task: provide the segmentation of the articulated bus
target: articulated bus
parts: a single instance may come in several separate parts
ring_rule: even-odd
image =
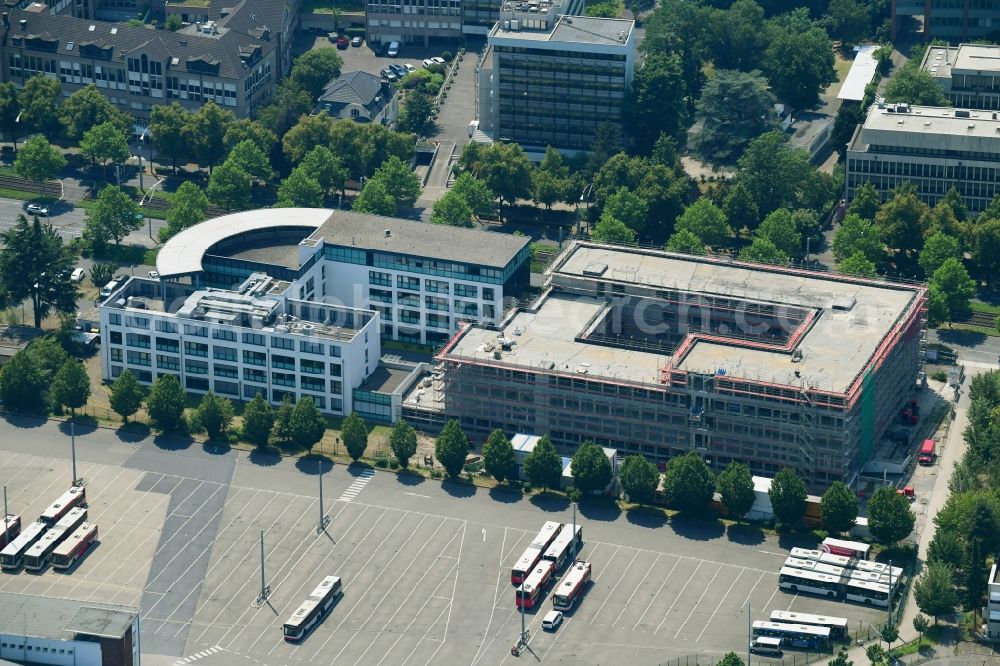
[[[547,550],[561,530],[563,524],[553,521],[547,521],[514,566],[511,573],[511,583],[518,586],[524,581],[525,577],[535,566],[541,558],[543,553]]]
[[[852,561],[850,557],[828,553],[818,550],[805,549],[796,547],[791,549],[790,553],[791,557],[819,562],[825,564],[845,568],[851,565]]]
[[[856,580],[881,584],[886,585],[890,585],[890,577],[888,573],[882,573],[857,570],[850,570],[849,577],[852,580]],[[895,587],[899,580],[894,578],[892,580],[892,586]]]
[[[560,571],[567,561],[571,561],[573,557],[579,550],[582,544],[582,526],[578,524],[576,527],[576,534],[574,538],[572,526],[566,524],[543,554],[542,558],[553,562],[555,571]]]
[[[518,609],[522,607],[529,609],[535,607],[540,604],[541,598],[552,579],[554,570],[552,561],[546,560],[541,560],[516,591],[516,597],[515,602]]]
[[[4,548],[18,536],[20,532],[21,522],[20,516],[7,514],[2,524],[0,524],[0,549]]]
[[[781,623],[825,627],[830,630],[830,637],[838,639],[843,638],[847,635],[848,629],[848,622],[846,618],[828,616],[824,616],[786,611],[773,610],[770,615],[770,621],[776,623]]]
[[[845,574],[846,569],[842,567],[834,566],[811,560],[806,560],[794,557],[788,557],[783,566],[788,568],[799,569],[841,577]]]
[[[826,627],[763,621],[754,621],[752,627],[753,636],[767,636],[781,639],[783,645],[814,650],[826,649],[829,644],[831,630]]]
[[[779,586],[796,593],[803,592],[836,598],[840,596],[841,590],[841,577],[786,567],[782,567],[779,574]]]
[[[49,526],[53,526],[68,513],[72,509],[83,504],[86,499],[84,486],[73,486],[41,514],[39,520]]]
[[[283,626],[284,639],[289,642],[299,642],[321,620],[324,615],[342,595],[342,588],[341,579],[336,576],[327,576],[320,584],[296,610]]]
[[[890,595],[890,589],[888,585],[852,579],[848,579],[845,584],[845,598],[850,601],[883,607],[888,607]]]
[[[53,553],[57,547],[79,527],[85,522],[88,510],[78,507],[67,512],[64,517],[51,528],[34,544],[27,550],[24,556],[24,566],[27,571],[40,572],[47,568],[51,561]]]
[[[0,568],[9,571],[15,571],[21,568],[26,551],[40,539],[48,527],[45,523],[38,522],[32,522],[19,535],[0,552]]]
[[[572,566],[555,590],[553,596],[553,609],[565,611],[571,610],[586,589],[591,577],[592,565],[588,562],[578,560]]]
[[[898,581],[902,577],[903,569],[895,566],[891,567],[887,564],[868,560],[859,560],[853,564],[853,568],[859,571],[866,571],[884,574],[891,574],[893,581]]]
[[[93,523],[83,523],[62,542],[52,553],[52,566],[55,571],[65,571],[71,568],[90,548],[96,541],[98,534],[98,526]]]
[[[870,554],[871,546],[865,543],[842,540],[828,537],[823,540],[821,548],[823,552],[839,555],[861,560],[867,560]]]

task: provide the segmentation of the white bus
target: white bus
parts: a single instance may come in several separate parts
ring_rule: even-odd
[[[827,627],[830,631],[830,636],[834,638],[842,638],[846,636],[848,631],[848,622],[846,618],[808,614],[787,611],[773,610],[770,615],[770,622]]]
[[[86,494],[83,486],[73,486],[43,512],[40,517],[39,520],[49,526],[53,526],[59,521],[72,509],[85,503],[86,499]]]
[[[0,568],[7,571],[16,571],[22,567],[25,552],[43,536],[48,526],[41,522],[32,522],[11,542],[0,552]]]
[[[895,566],[891,567],[887,564],[868,560],[858,560],[853,564],[853,568],[860,571],[867,571],[887,574],[891,573],[893,581],[897,581],[902,577],[903,569]]]
[[[553,606],[555,610],[567,611],[573,608],[576,602],[583,594],[591,578],[592,567],[590,563],[583,561],[576,561],[561,582],[557,586],[553,595]]]
[[[98,526],[93,523],[83,523],[80,527],[66,538],[52,553],[52,567],[58,571],[65,571],[71,568],[91,547],[96,541],[98,534]]]
[[[763,621],[753,621],[752,632],[754,636],[767,636],[781,639],[783,645],[814,650],[823,650],[829,645],[830,629],[826,627]]]
[[[785,562],[784,567],[799,569],[840,577],[844,576],[846,570],[842,567],[834,566],[811,560],[806,560],[793,557],[788,557]]]
[[[573,556],[578,552],[582,544],[582,526],[578,524],[576,527],[576,534],[574,538],[572,526],[564,526],[563,528],[544,552],[542,558],[553,562],[555,571],[560,571],[567,562],[572,560]]]
[[[827,574],[814,572],[786,567],[782,567],[779,573],[779,586],[796,593],[803,592],[836,598],[840,595],[841,585],[841,578]]]
[[[21,520],[19,515],[6,515],[0,525],[0,551],[4,548],[16,538],[20,534]]]
[[[24,553],[24,566],[27,571],[40,572],[47,568],[51,561],[53,553],[57,547],[79,527],[84,523],[87,515],[87,509],[76,507],[69,511],[35,543]]]
[[[850,601],[883,607],[887,607],[889,602],[890,594],[889,586],[882,584],[856,580],[857,579],[850,579],[846,582],[845,589],[845,598]]]
[[[877,583],[886,585],[890,585],[890,577],[888,573],[882,573],[857,570],[851,570],[849,574],[850,579],[855,580]],[[899,580],[894,578],[892,580],[892,586],[895,587]]]
[[[821,549],[825,552],[857,559],[867,560],[870,554],[871,546],[864,543],[844,540],[828,537],[823,540]]]
[[[554,571],[553,562],[546,560],[541,560],[533,571],[531,571],[522,584],[515,592],[515,604],[518,609],[524,607],[529,609],[540,605],[542,597],[554,577]]]
[[[284,639],[289,642],[298,642],[321,620],[324,615],[342,595],[342,588],[341,579],[336,576],[327,576],[312,592],[309,596],[295,611],[283,626]]]
[[[555,521],[547,521],[514,566],[511,573],[511,584],[520,585],[524,580],[526,576],[535,566],[560,532],[563,525]]]
[[[791,549],[790,555],[795,558],[810,560],[834,566],[844,567],[845,568],[851,565],[851,558],[845,556],[828,553],[818,550],[805,549],[796,547]]]

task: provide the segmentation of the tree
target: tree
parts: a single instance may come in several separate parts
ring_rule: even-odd
[[[36,135],[27,140],[21,147],[14,162],[14,170],[17,175],[40,183],[49,180],[54,179],[67,163],[65,159],[59,151],[48,143],[45,138]]]
[[[125,368],[112,384],[110,391],[110,403],[111,409],[122,417],[124,423],[128,423],[128,418],[137,412],[143,402],[144,392],[131,371]]]
[[[668,465],[664,481],[664,488],[668,505],[682,512],[699,512],[704,510],[712,499],[715,489],[715,477],[698,452],[692,452],[673,458]]]
[[[609,122],[601,123],[597,128],[590,148],[591,156],[587,159],[585,171],[591,173],[597,172],[610,157],[623,151],[624,143],[620,124]]]
[[[807,197],[808,189],[817,185],[817,170],[809,163],[809,156],[806,151],[789,145],[786,135],[777,131],[770,131],[752,140],[738,161],[738,172],[737,181],[745,186],[756,204],[760,215],[765,216],[779,207],[801,207],[805,202],[801,200]],[[822,198],[827,200],[829,192],[821,193]]]
[[[923,237],[921,223],[928,211],[928,206],[919,199],[915,187],[908,183],[894,188],[892,196],[877,212],[874,219],[877,228],[885,245],[892,249],[903,252],[919,250]]]
[[[915,517],[909,505],[909,500],[890,487],[881,487],[873,494],[868,503],[868,511],[869,529],[872,535],[877,539],[888,545],[892,545],[905,538],[911,533],[915,522]]]
[[[860,103],[844,100],[838,109],[830,135],[830,144],[839,152],[841,161],[846,158],[847,145],[850,141],[858,125],[864,121],[865,114]]]
[[[59,112],[59,104],[62,100],[61,86],[58,79],[37,73],[25,82],[19,97],[19,103],[22,122],[33,126],[44,135],[47,139],[51,140],[59,135],[63,128]]]
[[[776,517],[781,524],[788,526],[794,526],[800,521],[805,512],[807,495],[805,485],[792,468],[784,467],[773,478],[768,494]]]
[[[332,138],[335,124],[333,119],[325,111],[312,115],[303,115],[298,121],[284,136],[282,140],[283,151],[291,163],[299,163],[307,153],[317,146],[333,145]],[[347,156],[353,153],[346,151],[357,151],[359,147],[356,142],[359,137],[355,133],[351,138],[352,145],[341,150],[333,150],[335,154]]]
[[[242,419],[241,434],[242,439],[258,447],[266,447],[274,424],[274,411],[270,405],[258,392],[244,410]]]
[[[734,652],[731,651],[726,653],[716,666],[744,666],[744,661]]]
[[[184,26],[180,15],[174,14],[168,14],[164,22],[164,29],[174,32]]]
[[[451,419],[446,424],[435,443],[435,456],[450,477],[458,477],[465,463],[468,453],[468,438],[461,429],[457,420]]]
[[[228,211],[248,208],[250,206],[251,178],[248,174],[236,165],[227,161],[212,172],[206,192],[208,199]]]
[[[158,377],[153,384],[146,399],[146,410],[156,427],[163,431],[169,431],[177,429],[183,418],[185,401],[185,394],[176,376],[172,374],[165,374]]]
[[[342,190],[349,174],[339,158],[332,153],[325,145],[318,145],[305,154],[298,168],[303,168],[320,186],[325,194],[329,194],[333,190]]]
[[[62,104],[60,108],[60,114],[67,136],[72,139],[78,140],[82,138],[89,129],[96,127],[105,123],[111,123],[123,136],[131,129],[132,120],[115,107],[106,96],[102,94],[95,84],[89,84],[70,95]]]
[[[524,470],[532,484],[544,488],[559,488],[562,472],[562,465],[560,457],[548,435],[543,435],[538,441],[533,449],[525,459]]]
[[[624,187],[622,187],[605,199],[602,213],[620,221],[637,234],[642,233],[645,227],[648,216],[648,204],[643,198]]]
[[[958,239],[943,232],[939,231],[927,238],[919,255],[918,262],[926,275],[932,275],[949,258],[961,259],[962,256]]]
[[[209,390],[201,399],[196,411],[200,422],[207,432],[210,439],[216,439],[224,435],[230,427],[234,413],[233,405],[227,398],[219,396]]]
[[[825,18],[825,22],[833,36],[840,40],[842,44],[853,43],[865,37],[870,29],[871,21],[871,8],[867,3],[854,0],[830,0]]]
[[[278,441],[288,443],[291,439],[291,417],[294,407],[290,395],[287,394],[283,396],[278,408],[274,411],[274,423],[273,432],[274,436]]]
[[[971,240],[971,262],[977,278],[987,283],[991,288],[995,288],[1000,276],[1000,218],[988,218],[975,224],[972,229]]]
[[[268,155],[259,148],[255,142],[249,139],[245,139],[233,147],[225,161],[234,164],[253,178],[262,181],[267,181],[273,174],[270,167]]]
[[[889,650],[891,651],[891,643],[898,639],[899,635],[897,628],[892,625],[887,623],[880,628],[880,636],[882,640],[886,641]]]
[[[865,652],[866,656],[869,660],[872,666],[881,666],[884,662],[887,655],[885,650],[877,643],[873,643],[866,647]]]
[[[404,470],[408,467],[410,458],[417,452],[417,432],[407,423],[401,419],[394,426],[389,437],[389,446],[399,463]]]
[[[117,269],[117,265],[112,263],[96,263],[91,266],[90,273],[90,278],[93,286],[101,288],[113,279],[114,274]]]
[[[408,92],[403,101],[399,119],[399,127],[401,131],[412,132],[419,136],[430,134],[434,127],[433,117],[434,111],[434,99],[422,88],[418,88]]]
[[[959,259],[951,257],[943,262],[931,276],[931,285],[937,287],[946,300],[949,315],[969,311],[969,300],[975,293],[975,282],[970,278],[966,269]]]
[[[497,197],[487,186],[485,182],[477,179],[467,172],[462,172],[453,184],[450,191],[456,193],[464,198],[476,216],[480,217],[490,214],[495,210]]]
[[[940,86],[934,79],[930,72],[920,67],[919,61],[911,61],[890,78],[884,90],[885,102],[905,102],[913,105],[936,106],[951,106],[950,102]]]
[[[313,98],[294,82],[286,78],[278,85],[275,93],[270,102],[259,110],[256,117],[259,123],[278,137],[283,137],[302,116],[309,114],[313,107]]]
[[[531,182],[531,164],[520,145],[513,143],[495,143],[483,149],[480,154],[481,167],[476,176],[485,182],[488,188],[499,196],[501,223],[503,220],[503,202],[514,203],[518,198],[530,196]]]
[[[965,221],[968,215],[968,209],[961,195],[956,188],[953,186],[949,188],[944,197],[938,204],[949,207],[957,221]]]
[[[256,121],[246,118],[242,118],[229,123],[224,136],[224,145],[231,149],[243,141],[251,141],[264,155],[269,155],[277,142],[277,138],[273,132]]]
[[[670,236],[665,246],[665,250],[669,251],[701,256],[706,254],[705,245],[697,235],[686,229],[676,232]]]
[[[776,246],[772,241],[765,237],[758,236],[753,239],[751,244],[740,250],[739,257],[741,261],[765,264],[776,265],[784,264],[788,262],[789,256]]]
[[[169,161],[175,174],[177,170],[178,161],[187,160],[194,151],[185,130],[188,124],[190,113],[175,101],[168,105],[154,105],[150,114],[150,120],[149,129],[152,143],[160,160]]]
[[[872,278],[877,276],[876,264],[865,256],[862,252],[858,251],[843,261],[837,264],[837,270],[846,275],[851,275],[859,277],[867,277]]]
[[[636,239],[635,233],[630,229],[621,221],[613,217],[608,212],[604,212],[601,216],[598,222],[594,227],[591,233],[592,238],[597,241],[606,243],[625,244],[634,244]]]
[[[206,219],[209,203],[205,192],[197,185],[190,181],[184,181],[178,188],[171,199],[170,206],[167,215],[167,223],[158,233],[160,241],[164,242],[177,233]]]
[[[142,228],[143,221],[139,208],[129,195],[116,186],[107,185],[101,190],[94,205],[86,211],[85,233],[92,242],[99,245],[105,244],[112,239],[117,247],[131,231]]]
[[[355,462],[359,460],[364,454],[367,448],[368,442],[368,429],[363,419],[356,412],[352,412],[344,420],[341,426],[341,435],[343,439],[345,447],[348,453]]]
[[[68,359],[54,377],[50,388],[55,403],[71,409],[71,415],[75,415],[75,409],[83,407],[89,398],[91,390],[89,376],[81,363],[75,359]]]
[[[839,227],[835,233],[832,245],[832,251],[836,260],[842,262],[859,252],[867,259],[874,262],[884,256],[883,246],[878,231],[870,220],[866,219],[855,213],[850,213],[842,220]]]
[[[278,191],[278,199],[277,206],[282,207],[303,207],[318,208],[323,206],[323,189],[317,180],[313,178],[308,170],[300,165],[291,171],[288,177],[281,182]]]
[[[509,479],[513,474],[516,468],[516,459],[512,444],[500,428],[491,432],[483,448],[483,461],[485,470],[499,482]]]
[[[207,164],[211,173],[214,167],[225,153],[225,143],[224,139],[229,126],[234,118],[232,112],[222,108],[212,101],[207,101],[194,113],[189,115],[184,129],[184,135],[190,144],[194,158],[201,164]]]
[[[661,134],[678,137],[686,124],[685,98],[687,94],[680,58],[674,54],[669,55],[652,51],[646,57],[642,65],[636,72],[632,83],[629,110],[629,117],[632,140],[639,154],[648,154]]]
[[[76,312],[76,301],[79,294],[77,286],[69,280],[76,256],[64,243],[62,238],[50,224],[42,224],[36,216],[30,223],[23,215],[19,215],[14,226],[0,233],[0,291],[10,303],[17,303],[30,298],[34,317],[34,326],[40,329],[43,320],[52,312],[67,314]]]
[[[701,240],[702,244],[715,247],[723,245],[729,241],[733,232],[726,220],[724,212],[709,199],[703,196],[687,207],[677,219],[674,226],[675,232],[689,231]]]
[[[434,203],[430,219],[431,223],[460,227],[472,227],[472,209],[461,195],[450,189],[444,196]]]
[[[918,631],[918,645],[922,643],[922,638],[924,634],[929,628],[929,623],[926,617],[918,613],[913,619],[912,622],[914,630]]]
[[[392,216],[396,214],[396,200],[389,192],[382,180],[373,178],[367,181],[352,205],[352,211],[378,215]]]
[[[320,94],[327,83],[340,76],[343,61],[334,47],[326,47],[307,51],[295,59],[289,75],[290,79],[308,93],[312,99],[316,99]]]
[[[881,197],[879,192],[871,182],[865,182],[855,190],[855,196],[848,206],[847,211],[848,215],[854,214],[866,220],[873,220],[881,205]]]
[[[753,68],[760,60],[765,43],[765,16],[763,8],[753,0],[735,0],[727,11],[716,9],[703,18],[708,24],[709,38],[707,46],[711,51],[711,57],[719,68],[748,70]]]
[[[927,309],[928,323],[931,327],[936,326],[950,318],[950,313],[948,305],[948,298],[937,284],[931,283],[928,288]]]
[[[759,210],[750,193],[743,183],[738,182],[730,188],[724,201],[723,208],[724,215],[731,227],[737,230],[745,228],[753,230],[760,222]]]
[[[613,474],[610,462],[601,447],[589,440],[582,443],[578,448],[571,461],[571,471],[574,481],[574,486],[581,492],[587,494],[602,491],[611,483]]]
[[[95,163],[101,163],[105,173],[104,179],[106,180],[106,163],[109,159],[113,163],[124,163],[128,158],[130,153],[125,133],[115,124],[111,122],[106,122],[86,130],[80,143],[81,153]]]
[[[0,370],[0,398],[7,409],[19,412],[44,410],[47,402],[45,394],[48,383],[48,379],[42,371],[34,362],[29,351],[25,349],[17,352]]]
[[[16,153],[18,115],[21,111],[18,99],[18,90],[14,83],[8,82],[6,83],[0,83],[0,125],[6,133],[12,137]]]
[[[754,232],[754,238],[766,238],[786,256],[797,256],[801,254],[802,242],[802,236],[796,228],[795,222],[790,211],[784,208],[779,208],[768,215]]]
[[[825,528],[829,531],[835,533],[843,533],[854,527],[858,512],[858,500],[854,493],[841,481],[834,481],[822,496],[820,508],[822,519]]]
[[[421,190],[420,180],[410,167],[397,156],[393,155],[387,158],[376,170],[372,180],[381,180],[385,186],[387,192],[399,203],[410,206],[420,196]]]
[[[806,109],[814,107],[819,101],[819,94],[836,79],[834,49],[825,31],[818,27],[814,26],[806,30],[796,31],[777,29],[769,30],[769,44],[764,54],[764,68],[772,90],[778,98],[796,109]]]
[[[751,473],[747,465],[735,461],[730,463],[724,471],[718,476],[717,485],[722,501],[729,513],[739,518],[745,516],[753,506],[755,499],[754,485]]]
[[[321,441],[328,425],[326,419],[316,406],[312,398],[308,396],[302,396],[296,402],[291,414],[289,424],[290,434],[292,443],[300,447],[311,450],[315,444]]]
[[[940,528],[939,526],[929,544],[927,554],[927,562],[934,561],[946,564],[956,570],[962,566],[964,558],[964,544],[952,530]]]
[[[543,205],[550,210],[552,205],[563,199],[565,195],[566,185],[566,181],[555,175],[550,171],[539,168],[535,168],[532,172],[531,196],[534,203]]]
[[[846,649],[842,647],[838,653],[836,658],[828,662],[828,666],[853,666],[853,661],[849,659],[847,653]]]
[[[714,164],[730,164],[737,160],[752,140],[777,127],[777,120],[774,110],[775,99],[768,86],[768,82],[759,71],[745,72],[717,68],[710,80],[705,86],[696,104],[698,127],[693,133],[692,144],[694,151],[702,158]]]
[[[640,503],[648,503],[652,498],[659,484],[660,476],[656,466],[642,455],[629,455],[622,463],[619,469],[619,480],[625,493],[630,501]]]
[[[924,231],[924,238],[928,239],[935,234],[940,232],[958,239],[963,236],[964,230],[950,205],[943,200],[930,209],[925,217],[920,223]]]

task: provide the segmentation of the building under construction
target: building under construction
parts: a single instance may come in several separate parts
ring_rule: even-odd
[[[465,326],[438,354],[431,376],[406,396],[402,411],[408,422],[431,429],[454,417],[471,436],[481,437],[497,427],[508,433],[549,434],[557,445],[571,449],[586,439],[627,454],[640,453],[659,463],[689,451],[699,451],[717,471],[733,460],[747,462],[755,474],[771,476],[784,466],[793,467],[816,489],[838,479],[851,483],[912,392],[922,356],[926,293],[922,287],[719,259],[574,242],[561,253],[547,272],[544,292],[531,306],[513,311],[497,326]]]

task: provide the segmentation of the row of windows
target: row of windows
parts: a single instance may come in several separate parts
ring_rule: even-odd
[[[55,648],[51,648],[43,646],[35,646],[28,644],[21,643],[17,644],[13,643],[0,642],[0,648],[5,649],[10,649],[24,651],[31,651],[46,654],[60,654],[71,655],[74,653],[73,649]]]
[[[449,262],[381,252],[375,252],[340,246],[324,245],[324,256],[327,260],[388,269],[404,272],[426,274],[474,282],[485,282],[502,284],[527,257],[527,248],[503,270],[476,265]]]

